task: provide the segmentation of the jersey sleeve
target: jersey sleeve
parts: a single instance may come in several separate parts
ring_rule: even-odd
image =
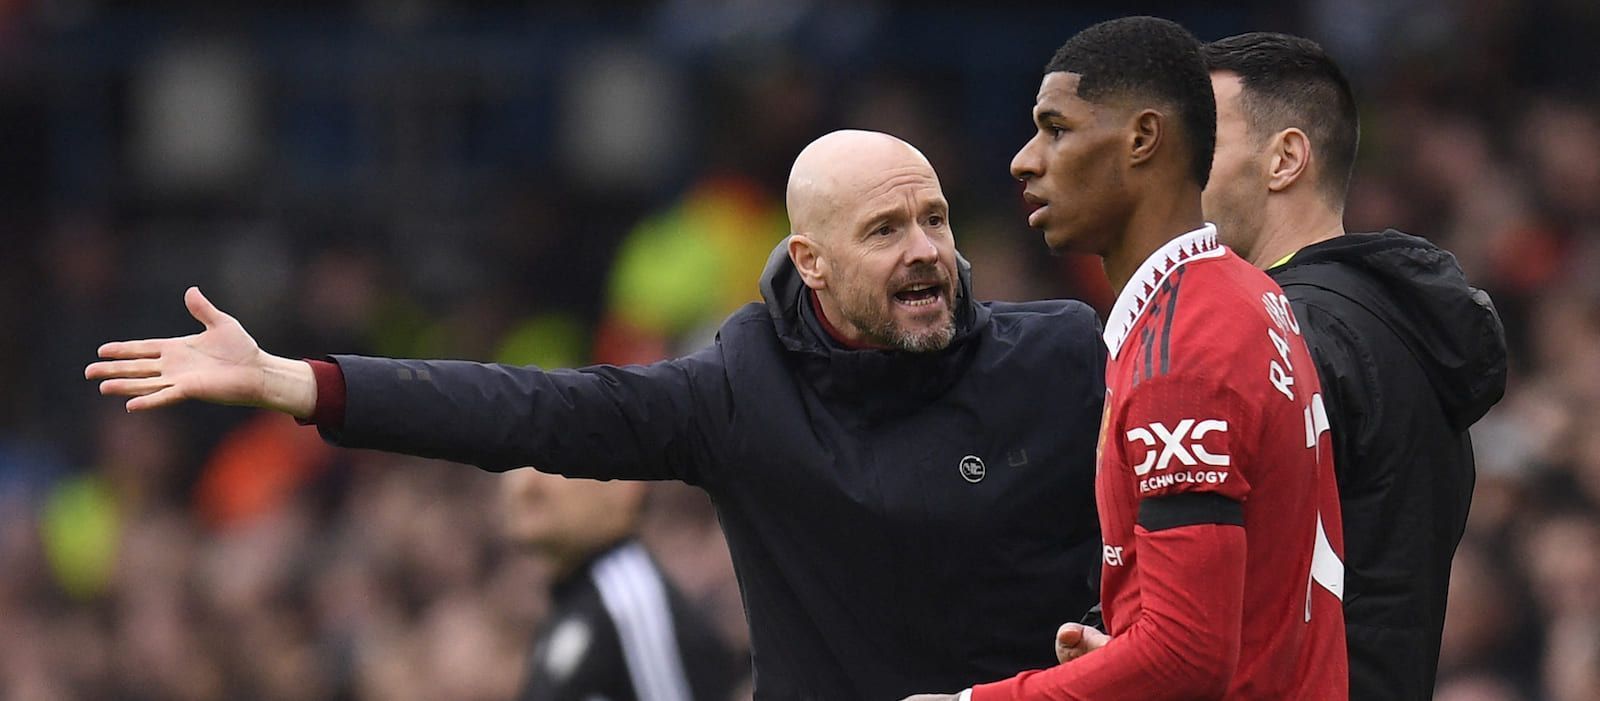
[[[1156,701],[1221,697],[1228,690],[1240,652],[1246,546],[1244,529],[1232,525],[1202,524],[1152,531],[1140,528],[1137,533],[1141,553],[1140,578],[1144,601],[1143,615],[1127,630],[1114,637],[1105,647],[1060,666],[1022,673],[1007,680],[972,687],[971,701],[1086,701],[1117,698]]]
[[[1155,499],[1196,509],[1216,508],[1216,499],[1199,495],[1214,495],[1239,504],[1246,500],[1251,488],[1246,475],[1238,467],[1250,460],[1249,452],[1258,419],[1258,410],[1245,400],[1224,366],[1208,372],[1185,374],[1173,373],[1152,377],[1129,389],[1118,434],[1107,438],[1118,441],[1124,460],[1118,461],[1132,472],[1133,491],[1144,515],[1145,501]],[[1219,367],[1231,362],[1227,357],[1215,360]]]

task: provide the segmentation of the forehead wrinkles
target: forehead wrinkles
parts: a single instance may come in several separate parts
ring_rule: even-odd
[[[887,197],[930,189],[938,191],[938,180],[925,168],[917,166],[905,166],[879,171],[875,184],[863,189],[858,202],[864,204],[879,201]]]

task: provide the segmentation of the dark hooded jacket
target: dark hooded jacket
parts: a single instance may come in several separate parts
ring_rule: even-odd
[[[1286,264],[1268,271],[1290,300],[1318,368],[1331,423],[1344,526],[1346,573],[1345,605],[1352,699],[1430,699],[1435,683],[1451,561],[1464,530],[1476,474],[1468,429],[1505,393],[1507,354],[1502,326],[1488,295],[1468,284],[1454,256],[1423,239],[1391,230],[1376,234],[1349,234],[1303,248]]]
[[[1100,550],[1093,495],[1097,427],[1103,402],[1104,352],[1094,311],[1078,302],[976,303],[971,299],[969,266],[961,264],[955,339],[945,351],[923,354],[842,348],[821,329],[804,286],[781,245],[772,255],[760,285],[767,304],[749,304],[727,319],[712,345],[689,356],[646,366],[551,370],[460,362],[337,357],[347,385],[343,427],[323,431],[335,443],[442,458],[500,471],[526,465],[570,476],[606,479],[674,479],[700,486],[711,495],[727,538],[749,620],[757,699],[897,699],[910,693],[961,688],[1055,663],[1051,642],[1057,624],[1078,618],[1098,599],[1087,578],[1098,566]]]

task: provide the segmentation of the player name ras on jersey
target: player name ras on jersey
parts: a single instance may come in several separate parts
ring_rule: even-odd
[[[1268,292],[1261,295],[1267,312],[1277,328],[1268,328],[1268,337],[1278,354],[1277,358],[1269,362],[1268,372],[1269,380],[1275,389],[1291,401],[1296,399],[1293,389],[1295,382],[1293,363],[1290,359],[1290,347],[1284,334],[1301,335],[1301,330],[1285,294]],[[1312,395],[1304,408],[1306,447],[1316,449],[1319,435],[1329,430],[1330,426],[1321,392]]]
[[[1290,308],[1288,300],[1283,294],[1269,292],[1262,295],[1267,313],[1277,328],[1267,328],[1268,338],[1277,351],[1277,357],[1269,362],[1268,372],[1269,380],[1273,387],[1291,401],[1296,399],[1292,388],[1295,384],[1293,363],[1290,359],[1290,346],[1285,335],[1291,333],[1297,336],[1301,335],[1299,325]]]

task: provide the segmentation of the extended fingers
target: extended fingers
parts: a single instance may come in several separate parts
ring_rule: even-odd
[[[161,371],[159,359],[149,358],[138,358],[140,359],[104,361],[93,363],[85,368],[85,378],[90,380],[128,378],[145,378],[158,376]]]
[[[172,386],[171,381],[158,377],[150,378],[122,379],[109,379],[102,382],[99,387],[101,394],[108,395],[138,397],[154,393]]]
[[[210,302],[197,287],[192,286],[186,290],[184,298],[185,304],[191,315],[208,329],[220,323],[227,322],[231,318]]]
[[[140,411],[160,408],[181,402],[185,398],[179,388],[175,386],[170,386],[158,391],[131,399],[126,403],[125,408],[130,412]]]
[[[122,341],[106,343],[98,349],[99,357],[109,359],[126,359],[155,358],[160,356],[165,339],[149,339],[145,340]]]

